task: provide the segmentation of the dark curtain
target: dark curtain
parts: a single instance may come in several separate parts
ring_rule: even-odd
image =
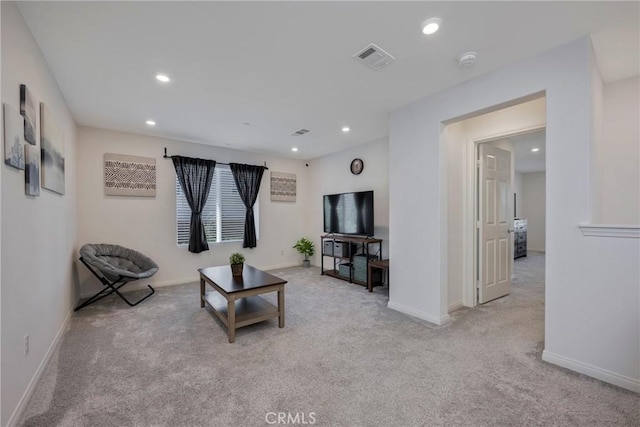
[[[243,248],[253,248],[257,246],[255,228],[255,223],[253,211],[253,207],[256,201],[258,195],[262,177],[265,167],[259,166],[231,163],[230,166],[238,192],[246,208],[245,224],[244,231]]]
[[[209,249],[205,231],[202,220],[202,211],[206,203],[211,185],[216,162],[212,160],[198,159],[179,156],[172,157],[178,180],[183,190],[186,199],[192,211],[190,225],[190,233],[188,251],[195,253],[199,253]]]

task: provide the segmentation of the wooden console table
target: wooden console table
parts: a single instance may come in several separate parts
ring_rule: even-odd
[[[370,280],[370,271],[367,266],[370,262],[381,259],[383,240],[370,237],[364,237],[345,235],[331,234],[321,235],[321,275],[327,275],[361,285],[367,287]],[[325,257],[332,258],[330,269],[325,269]]]
[[[279,317],[279,327],[283,328],[285,324],[284,284],[288,283],[284,280],[246,264],[245,263],[242,276],[233,276],[229,266],[210,267],[199,269],[200,277],[200,303],[203,308],[206,302],[212,309],[216,315],[228,328],[229,343],[235,342],[235,329],[263,321],[273,317]],[[278,306],[276,307],[257,295],[277,291],[278,297]],[[207,283],[212,287],[213,291],[205,292]]]

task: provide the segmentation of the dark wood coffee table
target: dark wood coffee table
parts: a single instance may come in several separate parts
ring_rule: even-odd
[[[200,301],[201,307],[205,307],[205,301],[209,305],[220,320],[228,327],[229,343],[235,342],[235,332],[237,328],[264,321],[273,317],[279,317],[279,327],[283,329],[285,321],[284,285],[288,282],[244,263],[243,276],[233,276],[229,266],[210,267],[199,269],[200,277]],[[275,291],[278,293],[278,303],[277,307],[263,299],[259,295]],[[212,286],[213,290],[205,292],[205,282]]]

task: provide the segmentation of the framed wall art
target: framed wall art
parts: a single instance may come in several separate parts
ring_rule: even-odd
[[[296,202],[297,182],[297,178],[295,174],[279,172],[270,172],[271,190],[271,201]]]
[[[40,150],[35,146],[29,144],[25,144],[25,195],[38,196],[40,193]]]
[[[105,194],[115,196],[125,196],[156,197],[156,159],[152,158],[118,154],[108,153],[104,153],[104,160]]]
[[[40,103],[41,135],[41,157],[42,187],[63,195],[65,192],[65,168],[64,145],[64,138],[63,133],[44,103]]]
[[[24,130],[24,118],[8,104],[3,104],[4,131],[5,164],[18,169],[25,169],[25,141],[23,136]]]
[[[24,118],[24,138],[29,144],[36,145],[36,129],[37,117],[36,104],[31,94],[26,85],[22,84],[20,86],[20,113]]]

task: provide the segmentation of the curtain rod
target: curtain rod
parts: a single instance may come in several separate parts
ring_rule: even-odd
[[[169,159],[173,157],[174,156],[168,156],[167,153],[167,149],[168,148],[164,147],[164,153],[163,158]],[[263,166],[261,166],[265,168],[263,169],[269,170],[269,169],[266,164],[266,161],[265,161]],[[216,164],[229,165],[229,163],[217,162],[216,163]]]

